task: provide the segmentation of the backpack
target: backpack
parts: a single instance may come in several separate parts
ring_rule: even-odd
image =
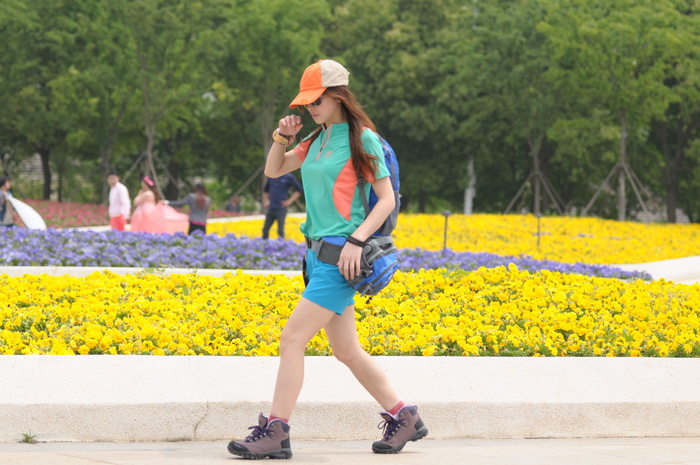
[[[394,208],[380,228],[368,239],[363,251],[360,274],[348,283],[362,295],[374,295],[388,285],[396,271],[400,268],[398,252],[391,235],[397,224],[401,202],[399,193],[400,185],[398,160],[393,149],[387,141],[378,135],[383,147],[384,159],[389,172],[395,199],[395,204]],[[378,199],[374,189],[370,188],[369,199],[365,194],[364,185],[366,181],[360,178],[358,182],[366,216],[376,204]]]
[[[373,234],[381,236],[390,236],[397,225],[401,202],[400,188],[399,167],[397,158],[393,149],[387,141],[377,134],[382,144],[385,163],[388,169],[394,193],[395,201],[395,206],[393,210],[379,229]],[[378,200],[377,196],[373,188],[370,188],[369,199],[365,194],[364,185],[367,181],[362,178],[358,178],[358,183],[360,187],[360,193],[366,216],[376,204]]]

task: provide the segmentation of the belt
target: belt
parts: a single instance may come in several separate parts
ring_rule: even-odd
[[[322,239],[318,241],[305,237],[307,247],[314,252],[319,260],[327,264],[336,265],[338,264],[343,245],[339,245],[327,242]]]

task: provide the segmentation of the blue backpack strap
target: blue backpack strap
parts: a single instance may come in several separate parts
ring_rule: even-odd
[[[370,208],[368,199],[365,191],[364,186],[366,184],[366,180],[363,178],[358,178],[358,185],[360,190],[360,194],[363,205],[365,212],[365,217],[369,215],[370,211]]]
[[[397,217],[401,203],[399,191],[399,177],[398,162],[394,150],[378,133],[377,136],[382,145],[383,155],[394,192],[395,202],[395,208],[390,214],[374,235],[389,236],[396,227]],[[358,185],[360,188],[360,195],[365,212],[365,217],[367,217],[371,211],[370,202],[376,203],[377,197],[375,192],[371,190],[369,199],[365,191],[364,187],[366,183],[365,179],[358,177]]]

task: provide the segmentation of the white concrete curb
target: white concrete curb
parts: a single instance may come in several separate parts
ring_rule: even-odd
[[[618,437],[700,437],[700,359],[620,358],[376,357],[377,362],[383,367],[404,400],[418,405],[433,438]],[[219,440],[243,437],[259,412],[268,413],[278,362],[277,357],[37,356],[1,356],[0,367],[0,442],[14,442],[27,432],[42,441],[140,441]],[[296,439],[377,439],[378,407],[344,366],[331,357],[307,357],[306,382],[293,418],[293,434]],[[649,272],[655,277],[694,285],[700,278],[700,257],[624,266]],[[85,276],[105,268],[75,267],[0,267],[0,274],[14,275],[37,274]],[[142,271],[134,268],[110,268],[112,272],[124,274]],[[236,270],[202,270],[198,274],[219,275]],[[166,269],[164,273],[192,273],[190,269]],[[267,271],[245,271],[251,273],[271,273]],[[297,271],[279,273],[298,275]]]
[[[700,359],[619,358],[391,357],[375,357],[404,400],[418,405],[433,438],[475,438],[700,436]],[[43,441],[135,441],[224,440],[244,436],[260,412],[268,413],[278,362],[277,357],[35,356],[4,356],[0,358],[0,442],[14,442],[28,432]],[[306,379],[292,423],[295,439],[369,439],[378,437],[379,407],[342,364],[331,357],[306,357]]]

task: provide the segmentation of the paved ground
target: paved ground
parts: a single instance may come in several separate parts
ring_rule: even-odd
[[[700,464],[700,438],[660,438],[608,439],[433,440],[426,439],[416,443],[409,443],[401,454],[394,456],[372,454],[369,441],[338,441],[292,442],[294,457],[287,463],[348,465],[398,464],[404,465],[482,465],[682,465]],[[241,463],[251,463],[227,453],[225,442],[184,442],[180,443],[78,443],[0,444],[0,465],[209,465]]]

